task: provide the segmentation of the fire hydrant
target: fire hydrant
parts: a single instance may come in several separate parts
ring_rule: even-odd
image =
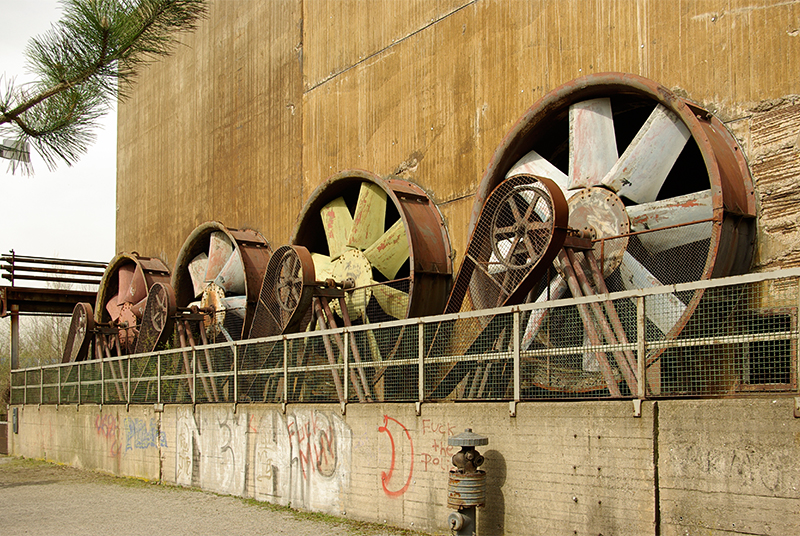
[[[474,433],[468,428],[464,433],[448,438],[448,445],[462,447],[452,458],[452,462],[456,469],[450,471],[448,489],[448,507],[457,510],[449,515],[448,524],[452,532],[459,536],[473,536],[477,535],[476,512],[476,507],[481,507],[485,505],[485,489],[486,473],[477,468],[484,463],[484,458],[474,447],[488,444],[488,438]]]

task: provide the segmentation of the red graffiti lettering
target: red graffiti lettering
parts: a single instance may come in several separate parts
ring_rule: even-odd
[[[388,472],[381,472],[381,478],[383,489],[386,495],[390,497],[398,497],[404,494],[409,488],[413,474],[414,458],[414,449],[412,440],[410,434],[404,425],[395,419],[384,415],[384,422],[383,426],[379,427],[377,431],[386,433],[389,437],[391,448],[391,460],[390,467]],[[394,440],[391,432],[387,426],[390,420],[400,426],[406,435],[410,446],[411,455],[410,457],[411,461],[409,469],[408,477],[404,485],[399,489],[395,491],[390,490],[387,485],[392,479],[395,467],[396,459],[396,449]]]

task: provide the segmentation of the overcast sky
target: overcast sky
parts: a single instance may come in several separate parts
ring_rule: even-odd
[[[104,261],[109,261],[115,255],[116,163],[116,109],[102,119],[102,123],[96,132],[97,141],[73,168],[62,164],[52,173],[36,154],[32,154],[34,176],[12,175],[8,168],[8,160],[0,159],[0,253],[6,254],[13,248],[18,255]],[[58,0],[0,0],[0,11],[4,22],[0,37],[0,71],[5,78],[14,77],[16,83],[32,79],[25,71],[24,50],[31,37],[44,33],[61,18],[61,7]]]

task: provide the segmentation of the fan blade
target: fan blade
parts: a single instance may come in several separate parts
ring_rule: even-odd
[[[234,250],[214,281],[215,284],[223,289],[228,294],[245,294],[245,274],[241,254],[238,248]]]
[[[568,188],[573,189],[598,185],[614,165],[618,158],[610,98],[599,98],[572,104],[569,109],[569,177]]]
[[[527,323],[525,331],[521,340],[521,349],[526,350],[529,348],[541,328],[543,320],[549,309],[538,309],[532,311]],[[565,293],[568,287],[567,282],[558,274],[549,282],[549,298],[548,295],[548,289],[546,289],[535,299],[533,303],[542,303],[547,301],[560,299]]]
[[[211,233],[210,238],[207,269],[204,278],[205,283],[214,281],[222,269],[228,261],[233,251],[233,245],[224,232],[216,231]]]
[[[229,312],[234,314],[244,320],[247,303],[246,296],[230,296],[232,297],[227,297],[222,300],[222,304],[226,312]]]
[[[602,184],[610,188],[622,197],[626,197],[636,203],[644,203],[655,201],[663,184],[691,134],[679,117],[661,105],[658,104],[614,166],[602,180]]]
[[[133,280],[136,268],[135,264],[124,264],[117,269],[118,287],[118,291],[116,295],[118,304],[121,305],[126,301],[124,298],[129,292],[130,287]]]
[[[565,194],[568,199],[572,195],[567,192],[568,178],[565,174],[551,163],[542,157],[535,151],[530,151],[512,166],[511,170],[507,173],[505,178],[507,179],[517,175],[526,174],[548,178],[554,181]]]
[[[316,278],[317,281],[325,281],[326,279],[333,278],[333,265],[330,257],[321,254],[313,253],[311,255],[315,270]]]
[[[136,303],[145,298],[147,294],[146,282],[142,268],[140,266],[132,264],[127,264],[120,268],[119,272],[120,290],[118,297],[118,303],[121,305],[125,303]],[[124,270],[124,278],[123,275],[123,268]]]
[[[191,279],[193,287],[194,295],[196,298],[202,294],[204,287],[205,274],[208,267],[208,255],[204,252],[202,252],[193,259],[189,264],[188,269]]]
[[[389,280],[394,279],[401,266],[409,257],[409,249],[408,240],[402,219],[400,219],[375,242],[363,252],[365,256],[372,266],[380,271]]]
[[[645,296],[645,305],[646,315],[664,334],[668,333],[681,317],[686,309],[686,305],[677,298],[674,293]],[[620,266],[620,273],[624,287],[629,290],[659,286],[663,284],[626,250],[623,255],[623,260]]]
[[[145,297],[134,305],[133,305],[131,309],[134,315],[136,316],[137,320],[141,319],[143,315],[147,300],[147,295]]]
[[[334,260],[344,252],[353,224],[353,219],[349,211],[343,198],[339,197],[330,202],[321,209],[320,213],[329,250],[330,260]]]
[[[639,239],[645,248],[652,254],[690,243],[709,238],[712,231],[712,221],[692,224],[692,222],[711,219],[713,215],[712,195],[710,190],[705,190],[660,201],[627,207],[632,232],[638,232],[678,225],[685,225],[681,228],[657,232],[644,233],[639,235]]]
[[[116,321],[118,320],[120,316],[121,306],[118,302],[118,295],[115,295],[109,299],[105,306],[106,311],[109,313],[111,320]]]
[[[377,184],[364,181],[361,185],[352,225],[347,242],[347,246],[364,250],[376,241],[383,233],[386,214],[387,193]]]
[[[395,318],[400,319],[405,318],[408,309],[409,299],[408,293],[393,288],[385,284],[376,284],[370,287],[373,295],[376,299],[385,313]]]

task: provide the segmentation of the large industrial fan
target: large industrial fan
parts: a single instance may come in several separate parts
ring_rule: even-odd
[[[197,227],[185,241],[179,253],[171,281],[178,308],[194,308],[204,314],[205,327],[202,334],[204,339],[213,342],[240,340],[249,330],[257,294],[271,251],[270,246],[260,233],[252,230],[240,230],[230,229],[218,222],[207,222]]]
[[[291,243],[303,246],[311,253],[317,280],[351,281],[352,289],[347,292],[348,311],[352,321],[373,322],[434,314],[442,311],[449,289],[452,270],[448,237],[440,213],[424,191],[415,184],[396,178],[384,180],[364,171],[353,170],[338,173],[316,189],[303,209]]]
[[[107,267],[99,286],[94,311],[94,321],[97,331],[95,350],[98,358],[130,354],[134,352],[140,323],[150,287],[156,283],[168,283],[170,276],[169,271],[160,259],[140,256],[136,253],[120,253],[111,260]]]
[[[635,289],[742,273],[749,268],[753,251],[756,213],[753,180],[736,140],[715,116],[653,82],[634,75],[609,73],[588,76],[568,83],[545,96],[524,115],[496,151],[476,194],[476,210],[483,206],[497,186],[521,174],[545,177],[557,184],[570,204],[569,225],[594,244],[590,255],[560,255],[549,274],[528,299],[539,302],[577,294]],[[613,325],[616,340],[632,336],[633,328],[610,318],[595,326],[592,315],[583,313],[575,327],[562,311],[542,310],[529,316],[522,344],[523,349],[552,344],[577,345],[603,341],[599,329]],[[650,296],[646,300],[647,330],[667,340],[679,336],[702,298],[701,291]],[[611,369],[600,375],[601,363],[585,354],[572,366],[584,375],[573,383],[556,383],[536,377],[531,382],[545,388],[592,390],[608,388]],[[590,287],[571,286],[568,266],[587,275]],[[660,352],[649,354],[650,378],[657,378],[650,388],[656,391]],[[596,371],[597,383],[587,382],[584,376]],[[478,225],[474,209],[470,229]]]
[[[257,316],[251,336],[261,336],[298,329],[323,329],[344,325],[360,325],[439,313],[443,310],[450,287],[452,273],[449,240],[441,214],[423,190],[415,184],[397,178],[383,179],[365,171],[349,170],[335,175],[315,190],[302,211],[290,246],[280,248],[267,271],[263,284],[260,308],[265,314]],[[390,360],[396,355],[403,339],[403,329],[362,332],[351,338],[352,359],[359,360],[361,355],[372,355],[375,360]],[[351,370],[355,396],[362,400],[370,400],[374,389],[380,400],[384,368],[370,369],[369,377],[362,367],[357,375]],[[323,335],[325,345],[318,348],[307,347],[296,351],[297,363],[308,364],[315,359],[334,364],[337,358],[333,343]],[[301,393],[323,390],[303,384],[292,395],[307,400]],[[334,370],[332,377],[338,396],[342,397],[341,381]],[[343,341],[334,336],[334,341],[341,353]]]

